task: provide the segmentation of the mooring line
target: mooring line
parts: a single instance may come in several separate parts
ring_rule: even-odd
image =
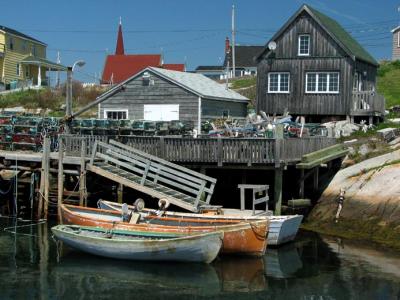
[[[33,226],[37,226],[43,224],[47,222],[47,220],[43,219],[42,219],[38,222],[29,224],[14,226],[3,228],[3,231],[11,233],[15,235],[23,235],[37,237],[39,236],[37,235],[22,233],[17,233],[16,230],[18,228]],[[16,231],[12,231],[13,228]],[[28,221],[32,221],[30,220],[25,220]]]

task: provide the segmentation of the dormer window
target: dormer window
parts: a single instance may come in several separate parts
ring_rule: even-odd
[[[309,56],[310,54],[310,35],[306,34],[301,34],[303,35],[299,35],[298,42],[298,55],[301,56]]]

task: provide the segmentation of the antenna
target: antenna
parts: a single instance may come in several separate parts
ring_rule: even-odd
[[[233,72],[232,77],[233,79],[235,76],[236,71],[235,54],[235,7],[236,6],[232,5],[232,74]]]

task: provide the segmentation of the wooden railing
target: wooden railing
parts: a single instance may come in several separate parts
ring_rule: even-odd
[[[337,141],[333,138],[319,137],[277,139],[255,138],[241,139],[243,138],[189,138],[167,137],[122,136],[94,136],[62,135],[61,137],[66,149],[66,155],[71,156],[81,156],[81,150],[82,140],[86,141],[87,156],[89,156],[95,141],[98,140],[107,143],[111,138],[136,149],[169,161],[181,163],[217,163],[218,165],[229,164],[245,164],[249,165],[258,164],[270,164],[280,162],[290,162],[300,161],[303,155],[312,152],[334,145]]]
[[[353,103],[352,108],[352,112],[356,114],[359,113],[379,113],[383,114],[385,109],[385,98],[381,95],[374,91],[361,91],[359,92],[353,92],[353,96],[352,99]]]

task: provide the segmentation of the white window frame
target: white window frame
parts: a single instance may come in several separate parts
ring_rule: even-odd
[[[399,49],[400,47],[400,30],[397,34],[398,41],[397,46]]]
[[[300,34],[298,37],[298,56],[310,56],[311,41],[311,37],[310,34]],[[306,53],[300,53],[300,43],[301,45],[300,41],[301,37],[305,37],[303,36],[308,37],[308,52]]]
[[[309,94],[339,94],[340,92],[340,72],[334,71],[330,72],[306,72],[305,89],[306,93]],[[327,74],[327,89],[324,91],[318,91],[319,79],[319,75],[322,74]],[[331,74],[334,73],[338,75],[338,90],[336,91],[330,91],[330,74]],[[308,88],[308,75],[310,75],[311,74],[316,74],[316,90],[314,91],[309,91]]]
[[[290,85],[291,77],[289,72],[269,72],[268,75],[268,93],[271,94],[288,94],[290,93],[291,83]],[[278,91],[271,91],[270,88],[270,76],[273,74],[277,74],[278,76]],[[281,75],[284,75],[282,74],[288,75],[288,91],[281,91]]]
[[[21,64],[19,63],[17,63],[16,68],[16,76],[20,77],[21,75]]]
[[[104,109],[103,115],[104,117],[104,119],[108,119],[107,114],[110,112],[126,112],[126,119],[117,119],[120,120],[129,120],[129,110],[127,109]],[[114,120],[116,119],[111,119]]]

